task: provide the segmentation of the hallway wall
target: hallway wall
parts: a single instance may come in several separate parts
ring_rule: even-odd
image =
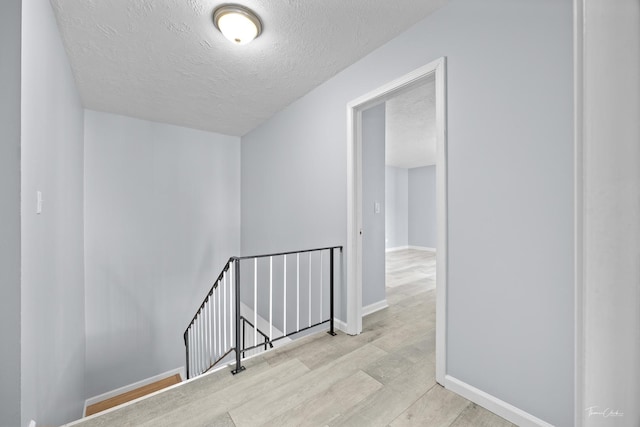
[[[22,272],[21,301],[21,425],[25,427],[32,418],[40,425],[58,425],[81,416],[85,394],[84,273],[83,122],[84,112],[51,6],[48,0],[33,0],[22,2],[21,161],[21,230],[22,234],[21,263]],[[42,191],[42,214],[36,214],[36,193]]]
[[[386,165],[385,171],[385,248],[388,249],[408,246],[409,242],[408,229],[409,208],[408,193],[408,169],[395,167]]]
[[[442,56],[447,56],[449,260],[447,373],[553,425],[573,424],[574,371],[573,230],[573,98],[572,0],[486,0],[451,0],[435,13],[307,94],[242,138],[242,251],[259,253],[294,248],[346,244],[346,103]],[[344,303],[346,292],[344,279],[338,297]],[[531,274],[532,265],[537,267],[537,274]]]
[[[0,129],[2,129],[2,139],[0,143],[0,236],[0,303],[0,336],[2,340],[0,353],[0,426],[20,425],[20,379],[21,375],[20,356],[20,282],[21,278],[20,257],[21,244],[20,219],[20,112],[21,98],[20,94],[21,70],[21,0],[5,0],[0,3]]]
[[[385,171],[386,182],[385,187],[387,200],[385,213],[386,249],[402,248],[410,246],[435,249],[437,245],[436,190],[436,182],[435,165],[408,169],[386,166]]]
[[[240,149],[239,138],[88,110],[85,114],[85,211],[87,382],[87,398],[185,365],[182,334],[228,258],[240,253]]]
[[[436,165],[408,169],[408,245],[413,246],[431,248],[437,248],[436,187]]]
[[[362,112],[362,142],[363,146],[362,165],[363,186],[362,191],[362,201],[363,209],[362,218],[363,234],[362,253],[363,273],[362,306],[365,307],[386,300],[385,277],[385,216],[386,212],[385,189],[385,104],[383,103]],[[379,210],[374,210],[377,203]]]

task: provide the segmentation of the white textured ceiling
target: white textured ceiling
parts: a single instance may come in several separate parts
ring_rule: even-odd
[[[400,94],[388,100],[385,107],[386,131],[385,164],[402,168],[412,168],[436,164],[435,93],[435,79],[432,77],[409,91]]]
[[[445,0],[241,0],[242,4],[258,13],[264,24],[264,33],[251,44],[238,46],[227,41],[212,25],[212,11],[223,2],[212,0],[51,0],[76,79],[84,107],[232,135],[243,135],[315,87],[408,28],[439,7]]]

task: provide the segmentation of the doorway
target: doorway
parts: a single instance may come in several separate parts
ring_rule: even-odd
[[[347,333],[355,335],[362,331],[363,231],[363,200],[362,123],[364,111],[423,84],[430,79],[435,79],[436,141],[436,162],[437,248],[436,261],[438,273],[436,283],[436,380],[442,385],[446,371],[446,300],[447,266],[447,205],[446,118],[446,61],[443,57],[350,102],[347,106],[347,199],[347,250],[346,254],[347,280]]]
[[[400,301],[403,295],[417,297],[420,293],[430,291],[435,294],[437,233],[436,210],[436,153],[435,72],[406,90],[384,102],[385,140],[384,164],[385,186],[384,196],[385,280],[387,302]],[[370,144],[364,132],[363,155],[366,159]],[[363,260],[363,274],[367,274],[371,268],[365,256]],[[365,173],[363,184],[365,189],[370,186]],[[371,250],[364,241],[362,249],[366,252]],[[365,277],[363,283],[365,293],[368,283]],[[365,305],[363,316],[367,312]],[[368,232],[362,236],[367,238]]]

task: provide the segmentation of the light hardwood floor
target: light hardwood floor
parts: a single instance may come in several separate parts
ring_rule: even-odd
[[[488,411],[445,389],[435,383],[435,259],[432,253],[411,250],[387,253],[387,299],[390,307],[363,318],[363,333],[353,337],[340,333],[334,337],[321,333],[298,340],[288,345],[245,361],[246,371],[233,377],[227,369],[213,373],[117,410],[87,420],[77,425],[85,427],[112,426],[385,426],[501,427],[514,425]]]

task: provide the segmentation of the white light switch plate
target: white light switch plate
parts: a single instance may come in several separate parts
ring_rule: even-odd
[[[37,214],[41,214],[42,212],[42,192],[38,190],[36,195],[37,197],[36,203],[37,201],[36,212]]]
[[[377,214],[379,214],[381,209],[380,202],[375,202],[374,205],[374,212]]]

